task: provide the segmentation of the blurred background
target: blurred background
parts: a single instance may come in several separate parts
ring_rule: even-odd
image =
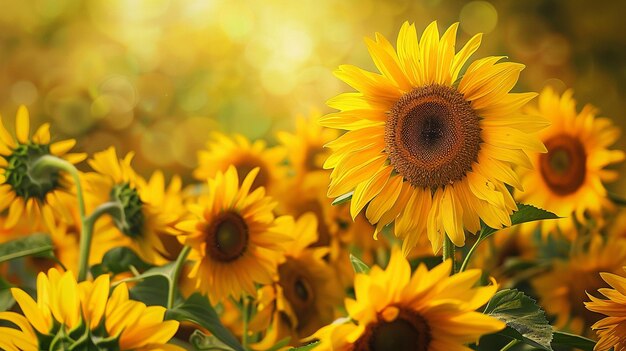
[[[579,104],[592,103],[624,128],[626,108],[626,41],[623,15],[626,10],[625,1],[494,0],[490,1],[397,0],[393,1],[353,0],[180,1],[168,0],[0,0],[0,111],[7,126],[12,129],[18,104],[26,104],[35,123],[51,121],[53,134],[58,139],[69,137],[78,138],[78,149],[91,153],[113,145],[123,153],[133,150],[137,153],[135,167],[145,174],[157,167],[188,175],[212,130],[241,133],[250,138],[264,138],[274,142],[276,130],[292,128],[296,116],[328,111],[324,101],[348,88],[331,74],[338,65],[347,63],[374,70],[362,37],[383,33],[393,44],[401,24],[406,20],[416,23],[419,32],[436,19],[441,30],[460,20],[459,47],[476,32],[485,32],[482,48],[473,56],[504,55],[527,66],[516,89],[540,91],[547,83],[561,91],[572,86]]]

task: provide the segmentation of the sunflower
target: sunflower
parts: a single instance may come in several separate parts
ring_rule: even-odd
[[[465,344],[477,341],[482,335],[495,332],[505,327],[505,323],[474,310],[486,303],[496,292],[497,285],[482,287],[475,286],[480,280],[481,270],[469,270],[450,277],[451,261],[448,260],[429,271],[422,263],[412,275],[409,264],[398,250],[393,250],[388,266],[384,271],[376,266],[371,269],[369,275],[357,274],[355,281],[356,300],[346,299],[346,308],[352,321],[344,324],[334,324],[324,327],[313,335],[321,341],[315,350],[378,350],[385,349],[423,351],[439,351],[459,349]]]
[[[626,351],[626,321],[623,316],[626,311],[626,277],[604,272],[599,275],[612,288],[600,288],[598,292],[605,296],[607,300],[588,295],[592,302],[585,302],[586,308],[593,312],[600,313],[607,316],[593,325],[592,329],[596,331],[599,340],[594,349],[596,351],[604,351],[609,350],[612,346],[614,351]]]
[[[608,272],[626,276],[622,270],[622,266],[626,260],[626,239],[610,239],[606,242],[598,235],[593,235],[587,247],[578,245],[567,260],[559,260],[555,262],[551,271],[533,279],[531,283],[539,298],[541,305],[545,307],[547,313],[556,317],[554,326],[562,330],[568,330],[578,334],[587,330],[600,319],[601,315],[589,311],[583,304],[586,299],[586,292],[592,292],[607,286],[600,277],[599,272]]]
[[[198,166],[192,174],[197,179],[204,182],[209,178],[213,178],[219,172],[225,172],[230,165],[234,165],[240,177],[239,181],[242,182],[244,177],[254,168],[259,168],[259,173],[251,187],[251,191],[263,186],[269,194],[274,192],[286,174],[286,170],[283,164],[285,158],[284,149],[277,147],[268,148],[264,140],[249,141],[245,136],[236,134],[231,137],[215,132],[213,136],[213,140],[207,143],[207,150],[203,150],[198,153]]]
[[[172,235],[176,233],[174,226],[185,215],[181,192],[181,180],[175,176],[166,188],[163,173],[156,171],[148,182],[135,173],[131,166],[132,153],[127,154],[123,159],[118,159],[115,149],[111,147],[104,151],[95,154],[88,162],[95,172],[87,174],[88,192],[88,204],[93,208],[107,202],[118,202],[122,207],[124,221],[112,218],[108,218],[106,227],[98,231],[95,236],[107,237],[108,242],[107,249],[120,246],[129,247],[138,253],[143,260],[155,264],[162,264],[175,257],[177,252],[170,252],[181,249]]]
[[[295,133],[291,133],[284,131],[278,132],[277,137],[286,152],[287,157],[297,179],[301,179],[313,173],[324,172],[323,165],[324,161],[328,156],[328,150],[324,149],[325,144],[337,138],[338,134],[337,130],[321,127],[318,122],[320,115],[314,112],[309,118],[299,117],[296,120],[296,128]],[[324,174],[325,178],[328,175]]]
[[[403,250],[406,254],[417,242],[422,233],[426,232],[436,254],[441,248],[446,234],[456,246],[463,246],[465,241],[464,228],[473,233],[479,230],[481,220],[491,227],[498,228],[511,225],[510,215],[517,207],[505,185],[521,188],[517,175],[512,170],[513,165],[529,163],[525,152],[533,151],[544,152],[545,148],[535,134],[546,122],[522,113],[518,109],[537,95],[533,93],[510,93],[524,67],[521,63],[501,62],[502,57],[488,57],[472,62],[461,77],[461,69],[481,43],[481,34],[472,37],[464,47],[455,54],[455,40],[458,24],[454,24],[440,37],[435,21],[426,28],[418,42],[415,26],[405,22],[398,35],[397,52],[381,34],[376,33],[376,40],[366,40],[371,56],[380,73],[372,73],[350,65],[341,65],[334,74],[359,92],[341,94],[328,101],[328,105],[341,111],[321,117],[321,125],[348,131],[327,145],[333,152],[323,167],[333,168],[328,196],[336,197],[353,191],[350,211],[353,217],[367,206],[365,213],[370,222],[377,225],[377,232],[395,219],[395,234],[404,239]]]
[[[301,339],[311,334],[334,319],[335,307],[339,305],[343,294],[338,287],[339,283],[330,265],[323,259],[328,253],[328,248],[308,248],[311,244],[317,241],[317,219],[313,213],[305,213],[296,222],[293,231],[294,240],[286,248],[286,260],[278,266],[278,276],[274,284],[262,287],[258,293],[258,313],[253,323],[257,325],[257,330],[266,329],[271,318],[271,329],[266,336],[255,348],[260,350],[267,349],[286,337],[290,337],[290,345],[299,345]]]
[[[537,107],[528,108],[529,113],[543,116],[551,121],[551,126],[540,133],[540,137],[548,150],[546,154],[535,154],[531,156],[531,162],[536,171],[521,170],[520,175],[525,192],[520,192],[515,196],[520,200],[551,211],[565,218],[556,220],[535,222],[532,229],[539,225],[544,236],[555,230],[571,238],[577,234],[574,226],[575,220],[581,223],[588,223],[584,214],[589,214],[596,220],[601,220],[602,211],[615,208],[608,198],[603,183],[616,180],[618,176],[617,171],[605,169],[608,165],[622,161],[626,155],[623,151],[607,149],[618,139],[620,132],[608,118],[596,118],[597,109],[587,104],[580,112],[576,112],[576,102],[572,97],[573,93],[570,89],[560,96],[548,87],[541,92]]]
[[[128,290],[126,284],[120,284],[109,298],[109,275],[101,275],[93,282],[88,281],[77,283],[72,272],[68,271],[62,274],[54,268],[49,270],[47,275],[42,272],[37,276],[37,301],[33,300],[26,292],[17,288],[11,288],[12,294],[22,311],[23,315],[13,312],[0,312],[0,320],[11,322],[17,327],[0,327],[0,333],[12,337],[0,339],[0,347],[7,350],[30,350],[57,349],[62,345],[69,346],[75,343],[80,343],[81,349],[101,348],[124,350],[183,350],[175,346],[166,344],[176,333],[179,323],[175,321],[163,321],[165,308],[160,306],[147,306],[140,302],[129,299]]]
[[[188,208],[195,218],[183,221],[176,227],[183,232],[179,239],[184,244],[192,248],[189,258],[196,261],[188,276],[195,281],[196,289],[208,294],[213,305],[229,296],[240,297],[245,293],[252,295],[256,294],[255,283],[270,284],[276,272],[278,263],[284,259],[285,244],[292,239],[289,234],[293,224],[293,219],[287,216],[276,218],[272,211],[275,206],[274,201],[265,195],[265,190],[262,186],[251,192],[251,187],[260,171],[259,167],[254,169],[239,183],[240,176],[235,166],[231,166],[223,173],[218,171],[215,177],[208,179],[208,195],[199,199]]]
[[[6,129],[0,119],[0,212],[8,210],[8,216],[4,224],[5,229],[14,227],[22,216],[26,217],[35,227],[43,218],[44,223],[51,223],[55,217],[61,216],[66,218],[67,214],[63,206],[59,206],[60,198],[70,197],[71,181],[64,172],[57,170],[49,172],[44,179],[33,180],[29,173],[37,160],[42,156],[49,155],[60,157],[73,164],[77,163],[85,159],[86,155],[67,153],[77,142],[72,139],[51,143],[48,123],[41,125],[30,138],[30,119],[28,111],[25,106],[19,106],[16,117],[16,138],[14,139]]]

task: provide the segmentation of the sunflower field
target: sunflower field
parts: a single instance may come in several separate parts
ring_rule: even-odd
[[[626,45],[623,33],[624,2],[478,0],[450,2],[441,0],[346,1],[0,0],[0,350],[457,351],[626,351],[626,143],[620,137],[626,109]]]

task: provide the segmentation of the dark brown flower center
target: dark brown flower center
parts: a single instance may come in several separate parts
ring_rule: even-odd
[[[260,187],[268,187],[270,181],[270,177],[267,168],[261,160],[256,159],[252,157],[245,157],[235,162],[235,166],[238,172],[239,184],[242,184],[249,172],[258,167],[260,168],[258,174],[253,182],[251,187],[251,191],[252,191]]]
[[[316,309],[316,295],[309,271],[304,263],[288,256],[285,262],[278,266],[279,280],[279,285],[282,287],[285,297],[289,302],[296,315],[298,323],[298,331],[302,331],[318,312]]]
[[[248,245],[249,238],[249,234],[247,225],[243,218],[237,213],[233,212],[224,212],[216,217],[207,227],[206,232],[206,254],[217,261],[228,262],[235,260],[243,255]]]
[[[581,142],[576,138],[565,134],[561,134],[548,139],[545,143],[548,152],[539,156],[540,170],[543,178],[552,191],[559,195],[567,195],[576,192],[584,182],[586,173],[586,162],[587,156],[584,148]]]
[[[462,179],[472,167],[472,163],[476,162],[481,144],[479,117],[460,93],[451,87],[439,85],[428,85],[414,90],[402,96],[389,112],[385,132],[385,141],[391,164],[401,175],[415,187],[427,187],[435,189]]]
[[[426,320],[416,312],[411,310],[401,308],[398,316],[392,321],[385,321],[379,313],[378,322],[369,324],[363,334],[354,344],[354,351],[427,351],[432,339],[430,328]]]

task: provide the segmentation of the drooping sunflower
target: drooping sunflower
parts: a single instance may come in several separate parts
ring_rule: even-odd
[[[598,274],[605,272],[626,276],[622,268],[626,258],[626,239],[612,238],[605,242],[603,238],[596,234],[592,236],[588,245],[578,246],[567,260],[558,260],[554,262],[552,270],[536,278],[531,281],[532,286],[538,295],[541,306],[544,306],[548,314],[556,317],[554,326],[562,330],[566,330],[576,333],[584,333],[589,334],[589,328],[603,316],[586,309],[583,303],[586,299],[586,292],[593,293],[604,287],[608,287]]]
[[[246,293],[252,296],[256,293],[255,283],[268,284],[272,282],[276,272],[278,263],[284,259],[285,246],[292,238],[290,234],[293,224],[293,218],[285,216],[276,218],[272,211],[276,204],[270,197],[266,196],[264,187],[259,187],[251,192],[251,188],[260,170],[256,168],[246,175],[240,185],[238,171],[234,166],[230,166],[225,173],[217,172],[215,178],[208,178],[208,195],[199,198],[196,203],[188,207],[194,218],[180,223],[177,228],[183,232],[178,239],[192,248],[189,258],[195,262],[188,276],[195,281],[196,289],[208,294],[213,304],[229,296],[237,298]]]
[[[207,150],[198,151],[198,167],[194,170],[193,176],[204,183],[209,178],[213,178],[219,172],[225,172],[230,165],[234,165],[240,177],[239,181],[242,182],[244,177],[254,168],[259,168],[259,173],[252,185],[251,190],[263,186],[268,194],[272,194],[279,185],[286,173],[286,169],[283,164],[285,158],[284,149],[277,147],[268,147],[263,140],[250,141],[242,135],[236,134],[231,137],[215,132],[212,136],[212,140],[207,143]]]
[[[252,323],[256,325],[259,330],[268,330],[268,325],[271,325],[265,337],[255,348],[260,350],[267,349],[286,337],[290,337],[290,345],[300,345],[300,340],[308,336],[334,319],[335,308],[340,304],[343,295],[339,286],[339,282],[331,266],[323,259],[328,253],[329,249],[325,247],[309,248],[311,244],[317,241],[317,219],[313,213],[305,213],[296,222],[293,231],[294,240],[286,248],[285,261],[278,265],[276,283],[260,288],[258,295],[258,313]]]
[[[599,340],[595,346],[593,351],[608,351],[612,346],[614,351],[626,351],[626,320],[624,316],[626,313],[626,277],[604,272],[599,275],[612,288],[603,288],[597,291],[608,299],[597,298],[589,294],[587,295],[592,302],[585,302],[586,308],[594,312],[608,316],[595,323],[591,328],[596,331]]]
[[[456,246],[463,246],[465,241],[464,229],[474,233],[479,229],[481,220],[491,227],[500,228],[511,224],[509,215],[517,207],[505,185],[522,188],[512,165],[529,165],[527,151],[545,152],[545,148],[535,133],[545,125],[545,121],[522,113],[519,108],[535,97],[536,93],[510,93],[524,67],[519,63],[501,62],[502,57],[488,57],[472,62],[461,77],[461,69],[481,44],[481,33],[473,37],[455,54],[455,40],[458,24],[454,24],[440,37],[435,21],[426,28],[418,42],[415,26],[405,22],[398,35],[397,50],[378,32],[375,40],[366,40],[371,56],[380,73],[372,73],[350,65],[343,65],[334,73],[358,92],[344,93],[329,100],[328,105],[341,111],[321,117],[321,125],[348,131],[327,145],[333,153],[325,162],[324,168],[333,168],[328,196],[337,197],[352,191],[351,213],[353,217],[367,206],[365,213],[370,223],[376,223],[378,231],[395,219],[395,234],[404,239],[403,250],[406,254],[414,245],[422,233],[426,231],[435,253],[440,250],[446,234]]]
[[[176,346],[166,344],[174,335],[178,329],[179,321],[163,321],[165,308],[160,306],[147,307],[144,303],[129,299],[128,288],[124,283],[115,288],[109,298],[109,275],[101,275],[94,282],[88,281],[77,283],[72,272],[68,271],[62,274],[53,267],[47,274],[40,272],[37,278],[37,301],[33,300],[26,292],[17,288],[10,289],[24,315],[13,312],[0,312],[0,320],[11,322],[17,327],[0,327],[0,333],[12,338],[0,338],[0,347],[6,350],[41,350],[56,349],[62,346],[80,345],[79,349],[158,350],[184,350]]]
[[[71,179],[63,172],[56,170],[48,173],[43,179],[33,180],[28,173],[40,157],[47,155],[60,157],[73,164],[77,163],[85,159],[86,154],[67,153],[77,142],[71,139],[52,143],[48,123],[41,125],[30,137],[30,119],[28,111],[25,106],[19,106],[16,116],[16,138],[14,139],[4,126],[0,117],[0,212],[8,209],[8,216],[4,224],[5,228],[11,228],[16,225],[19,219],[24,216],[34,225],[41,222],[50,223],[58,216],[68,217],[64,207],[59,205],[61,197],[71,197]]]
[[[123,159],[118,159],[116,150],[112,147],[95,154],[88,162],[95,172],[86,175],[88,184],[88,204],[93,208],[107,202],[117,202],[121,204],[125,222],[108,216],[106,227],[98,231],[95,235],[108,238],[108,249],[120,246],[129,247],[138,253],[143,260],[155,264],[162,264],[176,256],[171,247],[167,248],[165,244],[179,246],[172,236],[175,232],[174,227],[178,222],[185,215],[181,192],[181,181],[178,177],[174,177],[166,188],[163,173],[156,171],[148,182],[134,172],[131,166],[132,153],[127,154]]]
[[[342,324],[332,324],[319,330],[313,337],[320,339],[317,350],[350,350],[354,351],[381,350],[443,351],[461,349],[463,345],[475,342],[483,335],[495,332],[505,327],[505,323],[494,318],[475,311],[492,297],[498,288],[495,284],[484,287],[475,287],[481,276],[481,270],[469,270],[449,277],[452,262],[448,260],[429,271],[422,263],[412,275],[408,261],[402,257],[401,251],[393,250],[388,266],[384,271],[376,266],[371,269],[369,275],[357,274],[355,281],[356,300],[346,299],[345,305],[352,321]]]
[[[327,172],[322,167],[325,159],[328,157],[328,150],[324,148],[324,145],[338,137],[338,130],[321,127],[318,122],[320,115],[314,112],[309,118],[299,117],[296,120],[296,129],[294,133],[283,131],[277,132],[277,137],[281,144],[285,149],[287,157],[297,179],[301,179],[309,175],[321,172]]]
[[[574,226],[575,220],[586,224],[585,214],[589,214],[596,220],[601,220],[602,211],[615,208],[608,198],[603,184],[617,179],[617,171],[606,169],[608,165],[622,161],[626,154],[620,150],[610,150],[609,147],[618,139],[620,132],[608,118],[596,118],[597,111],[593,106],[587,105],[578,113],[572,90],[568,90],[561,97],[548,87],[541,92],[537,106],[528,108],[529,113],[540,115],[550,120],[552,124],[538,134],[549,152],[542,154],[535,154],[530,157],[534,170],[521,170],[520,175],[525,191],[515,194],[519,200],[554,212],[564,218],[556,220],[534,222],[531,229],[539,225],[544,235],[557,230],[567,237],[572,238],[577,234]]]

